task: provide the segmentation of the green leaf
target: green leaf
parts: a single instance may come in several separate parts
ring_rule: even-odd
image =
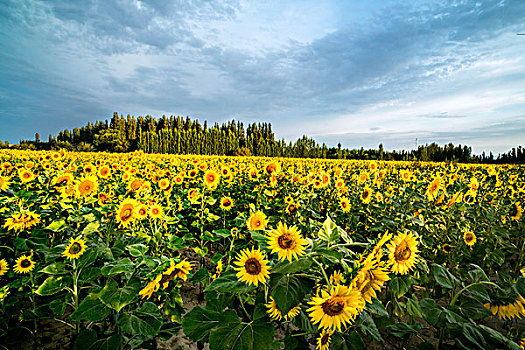
[[[88,248],[84,254],[78,259],[78,264],[77,268],[80,269],[84,269],[84,268],[89,266],[95,262],[98,256],[98,252],[94,249],[90,249]]]
[[[20,237],[16,237],[13,241],[13,246],[19,250],[29,250],[29,248],[27,245],[27,240]]]
[[[67,305],[66,301],[62,298],[60,299],[56,299],[51,302],[50,301],[49,307],[53,312],[56,315],[63,315],[66,309]]]
[[[82,302],[79,306],[77,310],[70,315],[70,319],[75,320],[85,320],[93,322],[97,322],[101,321],[107,317],[111,313],[111,309],[107,307],[97,298],[93,298],[92,294],[87,296]]]
[[[309,259],[300,259],[293,261],[290,263],[286,260],[280,262],[272,267],[272,273],[279,273],[283,274],[301,272],[305,271],[312,265],[313,261]]]
[[[55,232],[57,232],[63,230],[66,226],[65,220],[61,219],[63,220],[56,220],[54,221],[46,227],[44,228]]]
[[[374,341],[379,341],[377,342],[383,341],[383,340],[375,323],[371,316],[366,312],[363,312],[360,317],[360,328],[362,332],[366,335],[370,336]]]
[[[263,319],[259,319],[248,323],[240,322],[239,318],[237,317],[226,320],[218,327],[211,330],[210,335],[210,350],[269,350],[273,344],[274,334],[274,329],[272,324],[267,322]]]
[[[423,315],[421,309],[419,305],[419,302],[416,296],[412,295],[408,300],[407,305],[407,310],[410,315],[414,317],[423,317]]]
[[[129,252],[131,256],[135,257],[144,256],[147,252],[149,249],[149,247],[143,244],[132,244],[134,245],[130,245],[126,248]]]
[[[383,305],[382,305],[381,301],[375,298],[373,298],[371,303],[367,303],[366,306],[366,310],[375,315],[379,317],[388,317],[389,315],[387,311]]]
[[[515,285],[515,288],[518,293],[524,298],[525,298],[525,277],[521,276],[520,275]]]
[[[441,266],[437,264],[434,263],[432,264],[433,268],[433,276],[437,283],[446,288],[451,289],[455,288],[455,286],[460,284],[460,281],[448,271],[448,270]]]
[[[134,262],[132,262],[130,258],[125,258],[116,263],[107,263],[102,267],[101,271],[102,275],[110,277],[122,273],[131,273],[134,269],[136,265]]]
[[[470,318],[474,320],[478,320],[491,315],[491,312],[484,307],[483,303],[476,299],[464,296],[462,297],[459,306],[455,310],[465,317]]]
[[[332,263],[336,264],[340,263],[343,257],[342,253],[338,251],[329,250],[325,249],[319,249],[315,251],[315,252],[319,254],[323,257],[325,258]]]
[[[236,293],[238,294],[243,293],[247,293],[255,289],[256,287],[239,281],[236,276],[236,272],[233,270],[229,270],[223,274],[223,275],[216,279],[209,285],[203,290],[206,292],[214,290],[220,292]]]
[[[234,310],[228,310],[224,312],[213,310],[200,306],[196,306],[185,316],[182,322],[183,331],[192,341],[202,341],[207,342],[211,330],[220,326],[221,322],[226,321],[224,320],[239,319]]]
[[[88,235],[92,233],[99,232],[100,223],[96,222],[91,222],[86,225],[82,232],[83,235]]]
[[[318,233],[319,238],[323,240],[328,242],[330,244],[331,242],[338,241],[340,237],[339,235],[339,231],[337,226],[332,220],[330,217],[327,217]]]
[[[341,333],[337,332],[335,332],[331,337],[330,349],[333,350],[353,350],[354,348],[349,345]],[[361,341],[363,340],[359,337]]]
[[[110,337],[103,339],[99,340],[92,345],[89,349],[90,350],[119,350],[122,342],[121,338],[119,334],[115,334]]]
[[[211,291],[206,293],[205,297],[206,301],[206,307],[210,309],[215,311],[222,312],[226,307],[230,306],[235,297],[235,295],[228,293],[219,293],[215,291]]]
[[[477,265],[473,264],[469,265],[475,269],[469,271],[468,273],[473,283],[481,281],[488,281],[490,280],[482,268]]]
[[[161,316],[157,307],[152,302],[146,302],[141,308],[130,314],[126,313],[118,320],[117,324],[123,332],[133,336],[141,335],[149,337],[155,337],[159,332],[163,322],[159,320]]]
[[[228,229],[221,229],[217,230],[213,230],[213,234],[217,235],[218,236],[223,238],[227,238],[231,236],[231,231]]]
[[[306,278],[287,274],[272,274],[269,282],[272,289],[272,295],[279,309],[283,315],[286,315],[290,310],[301,302],[305,295],[311,292],[316,282]]]
[[[443,312],[443,308],[439,305],[432,299],[426,298],[421,300],[419,304],[423,313],[425,320],[432,325],[436,325],[440,320],[442,316]]]
[[[400,338],[404,338],[412,334],[417,334],[423,327],[421,324],[409,325],[406,323],[402,322],[387,326],[388,333],[392,335]]]
[[[43,268],[40,272],[48,274],[63,274],[67,273],[66,267],[65,263],[57,262],[55,262]]]
[[[109,279],[106,283],[99,298],[106,306],[111,308],[119,312],[125,306],[134,302],[138,300],[138,293],[141,287],[134,284],[127,283],[123,288],[119,288],[118,284],[115,280]]]
[[[483,336],[476,326],[473,325],[468,323],[464,323],[462,326],[462,334],[470,343],[474,345],[478,348],[483,350],[486,349],[486,342]]]
[[[489,340],[495,343],[505,347],[509,349],[518,350],[522,349],[519,345],[512,341],[504,335],[501,333],[489,327],[482,325],[478,325],[479,329],[483,332],[484,338]]]
[[[354,330],[355,331],[350,332],[348,336],[348,344],[350,347],[350,349],[359,350],[366,350],[366,346],[364,342],[358,332]]]
[[[42,296],[52,295],[62,290],[69,285],[72,281],[70,277],[66,276],[67,277],[59,276],[49,276],[39,287],[35,293]]]
[[[404,295],[405,293],[409,291],[412,285],[412,281],[411,276],[406,275],[404,276],[396,276],[391,279],[388,283],[389,288],[396,297],[400,297]]]
[[[83,284],[91,283],[97,279],[101,274],[101,269],[98,267],[90,267],[83,269],[79,277],[79,281]]]
[[[73,350],[89,350],[92,345],[98,340],[96,331],[92,329],[83,329],[78,335],[75,341],[73,348]]]

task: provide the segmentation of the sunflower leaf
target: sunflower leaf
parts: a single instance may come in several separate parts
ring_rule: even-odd
[[[287,274],[272,274],[270,281],[270,285],[272,288],[272,296],[284,317],[290,310],[301,302],[305,295],[311,292],[315,284],[311,279]]]
[[[35,293],[42,296],[53,295],[67,287],[72,281],[70,277],[66,276],[67,277],[61,276],[49,276],[39,287]]]
[[[232,319],[225,322],[221,322],[220,326],[211,330],[210,335],[210,350],[214,350],[218,349],[223,350],[267,350],[272,347],[274,335],[274,329],[272,324],[262,319],[255,320],[249,323],[242,322],[238,319]]]
[[[252,285],[248,285],[244,283],[239,281],[234,270],[230,269],[221,276],[213,281],[212,283],[205,288],[204,292],[212,291],[214,290],[218,292],[237,293],[237,294],[246,293],[251,291],[255,289],[256,287]]]

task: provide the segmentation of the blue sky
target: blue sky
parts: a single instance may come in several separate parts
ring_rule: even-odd
[[[525,32],[525,0],[473,1],[342,1],[291,1],[127,0],[71,1],[3,0],[0,5],[0,139],[16,142],[20,139],[33,139],[36,131],[44,139],[62,129],[85,125],[89,121],[109,119],[115,111],[125,115],[183,115],[211,123],[234,119],[246,122],[270,121],[277,137],[294,140],[304,134],[333,146],[376,148],[381,143],[388,149],[414,149],[416,137],[420,144],[433,142],[471,145],[477,154],[483,151],[504,152],[519,144],[525,145],[525,36],[515,35]]]

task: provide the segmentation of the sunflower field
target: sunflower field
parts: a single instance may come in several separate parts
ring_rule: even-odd
[[[525,166],[439,163],[359,161],[249,157],[186,156],[133,153],[124,154],[2,150],[0,154],[0,347],[7,349],[48,348],[94,349],[168,348],[172,339],[185,339],[179,348],[208,349],[516,349],[525,348],[525,239],[522,208],[525,202]]]

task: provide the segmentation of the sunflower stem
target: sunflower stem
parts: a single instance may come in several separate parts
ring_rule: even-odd
[[[238,297],[242,308],[246,315],[249,321],[250,320],[251,322],[251,318],[249,314],[246,309],[242,300],[242,298],[239,294]]]
[[[480,281],[471,284],[463,288],[455,295],[453,297],[451,301],[450,306],[454,306],[457,301],[457,300],[461,294],[469,288],[474,286],[477,285],[482,285],[484,284],[493,286],[498,287],[495,283],[487,281]]]
[[[331,289],[331,285],[328,277],[321,263],[319,262],[314,258],[312,258],[315,263],[319,266],[324,277],[328,287]]]

